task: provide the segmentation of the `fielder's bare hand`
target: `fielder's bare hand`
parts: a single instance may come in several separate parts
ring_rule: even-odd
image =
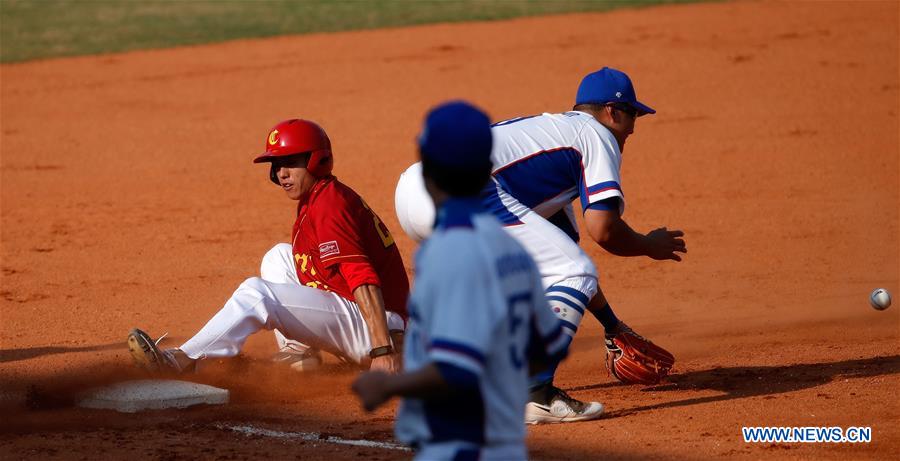
[[[352,390],[358,395],[365,410],[370,412],[376,409],[387,401],[390,397],[386,390],[386,382],[389,375],[381,371],[369,371],[361,374],[352,385]]]
[[[679,230],[669,231],[666,227],[662,227],[649,232],[646,236],[649,246],[648,256],[656,260],[668,260],[681,261],[681,257],[676,252],[683,253],[687,252],[685,241],[681,237],[685,234]]]

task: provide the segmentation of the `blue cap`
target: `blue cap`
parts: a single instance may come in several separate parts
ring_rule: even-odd
[[[576,96],[576,104],[592,104],[625,103],[637,110],[639,115],[648,114],[655,114],[655,110],[637,101],[634,88],[630,79],[624,72],[607,67],[587,75],[582,80]]]
[[[489,167],[491,163],[492,138],[490,120],[484,112],[464,101],[452,101],[440,105],[432,109],[426,117],[423,128],[417,139],[421,155],[439,165],[461,169]]]

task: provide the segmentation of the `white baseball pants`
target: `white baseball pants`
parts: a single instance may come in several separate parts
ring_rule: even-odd
[[[357,304],[334,293],[301,285],[295,273],[291,244],[281,243],[272,248],[263,258],[260,277],[249,278],[242,283],[218,313],[193,337],[179,348],[191,359],[232,357],[237,355],[250,335],[264,329],[280,332],[279,345],[282,349],[313,347],[353,362],[359,363],[366,359],[372,347],[368,328]],[[404,320],[395,312],[387,312],[388,329],[404,329]]]
[[[598,291],[598,280],[597,269],[590,257],[563,231],[534,210],[523,205],[508,193],[494,180],[498,195],[504,207],[520,220],[522,224],[506,225],[505,230],[519,242],[533,258],[542,277],[542,283],[547,293],[550,304],[557,316],[562,320],[567,333],[574,335],[582,319],[588,303]],[[567,212],[574,228],[577,228],[572,217],[570,204]]]

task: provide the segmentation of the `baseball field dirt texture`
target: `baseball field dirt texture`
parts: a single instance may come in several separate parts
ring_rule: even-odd
[[[900,93],[897,2],[734,2],[663,6],[633,10],[246,40],[202,46],[3,64],[2,81],[2,286],[0,290],[0,456],[4,459],[407,459],[411,454],[392,445],[395,403],[373,414],[364,413],[348,388],[357,373],[330,360],[321,372],[301,375],[276,368],[266,361],[275,348],[270,333],[251,338],[241,359],[213,364],[186,379],[231,390],[230,405],[130,414],[76,408],[72,401],[88,387],[147,377],[132,366],[124,341],[129,329],[138,325],[174,347],[202,326],[245,278],[256,274],[261,256],[276,242],[288,240],[295,209],[268,180],[266,167],[250,163],[272,125],[291,116],[314,119],[327,129],[334,145],[336,176],[362,194],[392,230],[407,264],[417,246],[400,231],[393,209],[394,184],[416,155],[414,140],[425,111],[440,101],[461,97],[484,107],[494,120],[570,109],[580,77],[605,65],[628,71],[641,99],[659,112],[640,119],[625,151],[622,171],[629,223],[643,233],[662,223],[685,231],[689,252],[681,263],[612,257],[594,244],[582,243],[600,269],[601,285],[620,317],[678,357],[670,379],[656,386],[621,385],[605,373],[601,327],[587,318],[556,381],[576,398],[603,401],[608,414],[598,421],[528,428],[528,447],[534,459],[898,459],[900,452],[900,305],[878,312],[869,306],[868,293],[881,286],[898,295]],[[869,443],[745,443],[741,427],[871,427]]]

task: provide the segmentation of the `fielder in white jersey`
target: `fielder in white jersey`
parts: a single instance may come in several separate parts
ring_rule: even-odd
[[[622,218],[625,208],[625,199],[621,184],[620,170],[625,139],[633,132],[636,118],[656,111],[637,101],[630,78],[616,69],[604,68],[583,78],[573,111],[516,118],[497,123],[493,126],[492,179],[481,195],[484,206],[500,219],[508,232],[526,248],[538,265],[549,302],[570,336],[574,336],[587,309],[605,326],[609,366],[614,375],[622,379],[614,367],[623,352],[615,340],[618,335],[628,335],[645,342],[616,317],[599,288],[597,269],[586,253],[578,246],[579,236],[571,203],[578,197],[589,235],[606,250],[620,256],[646,255],[655,259],[681,260],[676,253],[687,251],[680,232],[659,228],[645,235],[633,231]],[[532,423],[576,421],[600,417],[603,406],[596,402],[585,403],[571,398],[552,384],[555,367],[533,377],[526,421]],[[428,236],[433,210],[428,209],[415,173],[420,167],[413,165],[401,178],[396,194],[398,218],[405,231],[413,238]],[[668,362],[655,373],[664,375],[672,365]]]
[[[416,279],[409,305],[409,318],[404,355],[404,375],[369,374],[362,377],[353,386],[369,410],[396,394],[404,397],[396,422],[396,438],[417,448],[417,459],[491,459],[514,460],[527,458],[523,417],[528,395],[529,364],[538,355],[551,362],[560,360],[570,342],[546,302],[538,269],[525,249],[505,232],[496,218],[482,207],[478,194],[490,175],[490,131],[488,117],[465,103],[450,103],[431,111],[420,141],[428,192],[439,208],[435,231],[416,253]]]

